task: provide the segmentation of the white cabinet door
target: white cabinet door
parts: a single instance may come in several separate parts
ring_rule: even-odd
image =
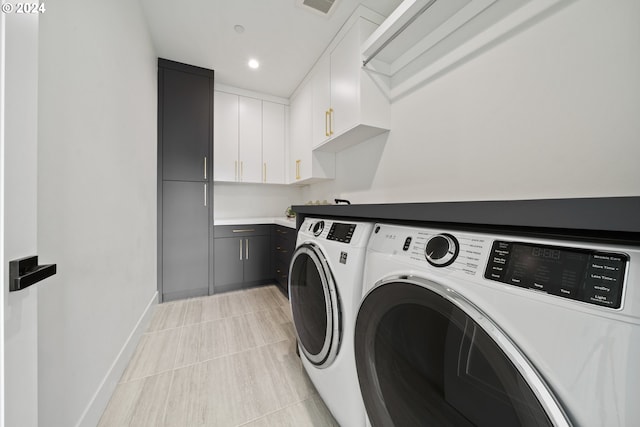
[[[310,169],[312,130],[312,107],[313,95],[311,85],[306,84],[291,101],[290,108],[290,157],[289,164],[290,172],[289,174],[291,183],[302,181],[305,170]]]
[[[313,94],[313,147],[317,147],[331,138],[330,126],[331,104],[331,100],[330,96],[331,92],[330,55],[324,55],[316,64],[311,82]]]
[[[263,164],[263,182],[277,184],[285,184],[285,105],[266,101],[262,101],[262,125],[263,135],[262,142]]]
[[[330,69],[331,79],[330,93],[331,101],[330,134],[338,136],[354,126],[359,122],[360,98],[360,75],[361,71],[359,25],[355,24],[348,32],[342,40],[331,53]]]
[[[238,176],[238,127],[239,123],[238,119],[239,99],[238,95],[215,91],[214,94],[214,181],[236,181]]]
[[[313,114],[313,89],[311,84],[305,84],[291,101],[290,108],[290,144],[289,167],[289,182],[304,184],[315,182],[320,180],[333,179],[335,175],[335,157],[333,152],[316,152],[312,151],[313,136],[312,132]]]
[[[262,182],[262,101],[258,99],[239,96],[239,161],[240,169],[239,174],[241,182],[254,183]]]
[[[329,88],[328,127],[329,137],[323,140],[316,136],[313,147],[318,150],[335,152],[368,139],[389,129],[390,105],[384,94],[362,69],[360,47],[362,43],[378,26],[365,18],[358,18],[331,51],[328,61]],[[315,67],[312,81],[317,89],[313,94],[320,100],[322,96],[321,88],[325,83],[318,77],[325,75],[327,64],[320,61]],[[315,112],[315,135],[321,134],[325,112]],[[318,101],[316,109],[321,108],[319,103],[327,101]]]

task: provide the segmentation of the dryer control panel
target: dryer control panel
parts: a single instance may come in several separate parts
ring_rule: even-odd
[[[534,289],[565,298],[613,308],[621,308],[623,285],[628,257],[623,254],[602,252],[573,248],[496,240],[493,244],[484,277],[488,279],[520,287]]]

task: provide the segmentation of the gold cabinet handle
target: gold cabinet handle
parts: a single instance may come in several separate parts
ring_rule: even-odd
[[[204,205],[206,208],[207,204],[207,183],[205,183],[204,186]]]
[[[325,136],[330,136],[329,129],[329,118],[330,112],[331,111],[327,110],[325,112]]]
[[[240,161],[240,181],[243,181],[243,161]]]
[[[206,181],[207,177],[207,158],[205,155],[204,160],[204,178]]]
[[[333,115],[334,111],[331,107],[329,110],[329,135],[333,135]]]
[[[234,174],[234,180],[238,181],[238,162],[236,159],[235,163]]]
[[[240,242],[240,246],[239,259],[242,260],[242,252],[243,254],[242,248],[243,244],[242,246],[242,239],[240,239],[239,242]]]
[[[245,239],[246,244],[245,251],[245,255],[246,255],[245,259],[248,260],[249,260],[249,239]]]
[[[299,180],[301,178],[300,175],[300,166],[301,160],[296,160],[296,180]]]
[[[263,163],[263,182],[266,183],[267,181],[267,164],[265,163]]]

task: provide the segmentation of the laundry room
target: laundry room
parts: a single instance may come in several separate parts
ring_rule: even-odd
[[[640,368],[640,242],[640,3],[632,0],[234,0],[41,1],[29,4],[3,0],[0,35],[0,215],[3,326],[0,330],[0,426],[285,425],[308,426],[464,425],[639,426]]]

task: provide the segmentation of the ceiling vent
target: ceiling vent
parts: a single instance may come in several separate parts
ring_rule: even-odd
[[[331,10],[336,0],[300,0],[301,5],[305,6],[311,9],[322,14],[323,15],[327,15]]]

